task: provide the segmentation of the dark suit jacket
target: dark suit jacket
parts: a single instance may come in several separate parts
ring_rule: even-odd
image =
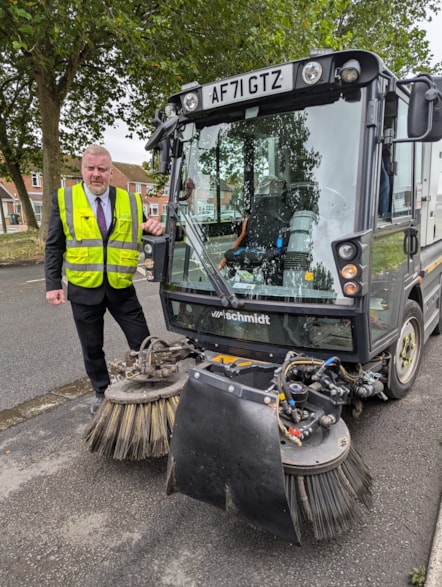
[[[45,269],[46,291],[62,289],[62,270],[64,258],[64,254],[66,250],[66,238],[64,232],[59,210],[57,194],[55,194],[52,201],[52,207],[48,230],[48,234],[45,247]],[[100,287],[94,288],[85,288],[68,283],[67,293],[67,297],[71,302],[88,305],[99,304],[104,298],[105,294],[111,301],[116,302],[124,300],[134,294],[134,287],[119,289],[112,288],[109,284],[105,274],[103,283]],[[115,220],[114,215],[116,196],[116,188],[111,185],[109,195],[113,219],[106,238],[104,241],[106,247],[108,237],[112,230]]]

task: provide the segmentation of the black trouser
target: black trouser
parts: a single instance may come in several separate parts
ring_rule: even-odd
[[[149,336],[149,332],[144,314],[135,292],[125,300],[119,300],[118,303],[112,302],[105,296],[101,303],[94,305],[77,304],[71,301],[72,311],[82,349],[85,368],[96,393],[103,393],[110,383],[110,379],[103,349],[104,340],[104,315],[107,309],[119,325],[126,337],[130,349],[138,351],[145,338]]]

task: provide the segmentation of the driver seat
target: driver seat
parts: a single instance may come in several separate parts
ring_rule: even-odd
[[[258,266],[266,259],[272,259],[280,255],[287,244],[287,232],[293,211],[282,199],[280,194],[257,194],[253,199],[249,215],[244,222],[243,229],[244,235],[240,242],[236,242],[234,247],[224,254],[228,265],[238,265],[242,268],[248,268]]]

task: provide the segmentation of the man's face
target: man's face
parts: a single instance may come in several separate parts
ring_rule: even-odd
[[[112,172],[112,168],[110,158],[106,155],[95,155],[90,153],[86,153],[83,158],[82,163],[82,177],[85,184],[92,193],[98,196],[102,195],[107,189],[110,183]]]

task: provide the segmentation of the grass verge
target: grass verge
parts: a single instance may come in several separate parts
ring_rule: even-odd
[[[44,255],[44,243],[38,240],[38,231],[27,230],[29,231],[18,232],[9,234],[0,234],[0,265],[15,263],[35,263],[43,261]]]

